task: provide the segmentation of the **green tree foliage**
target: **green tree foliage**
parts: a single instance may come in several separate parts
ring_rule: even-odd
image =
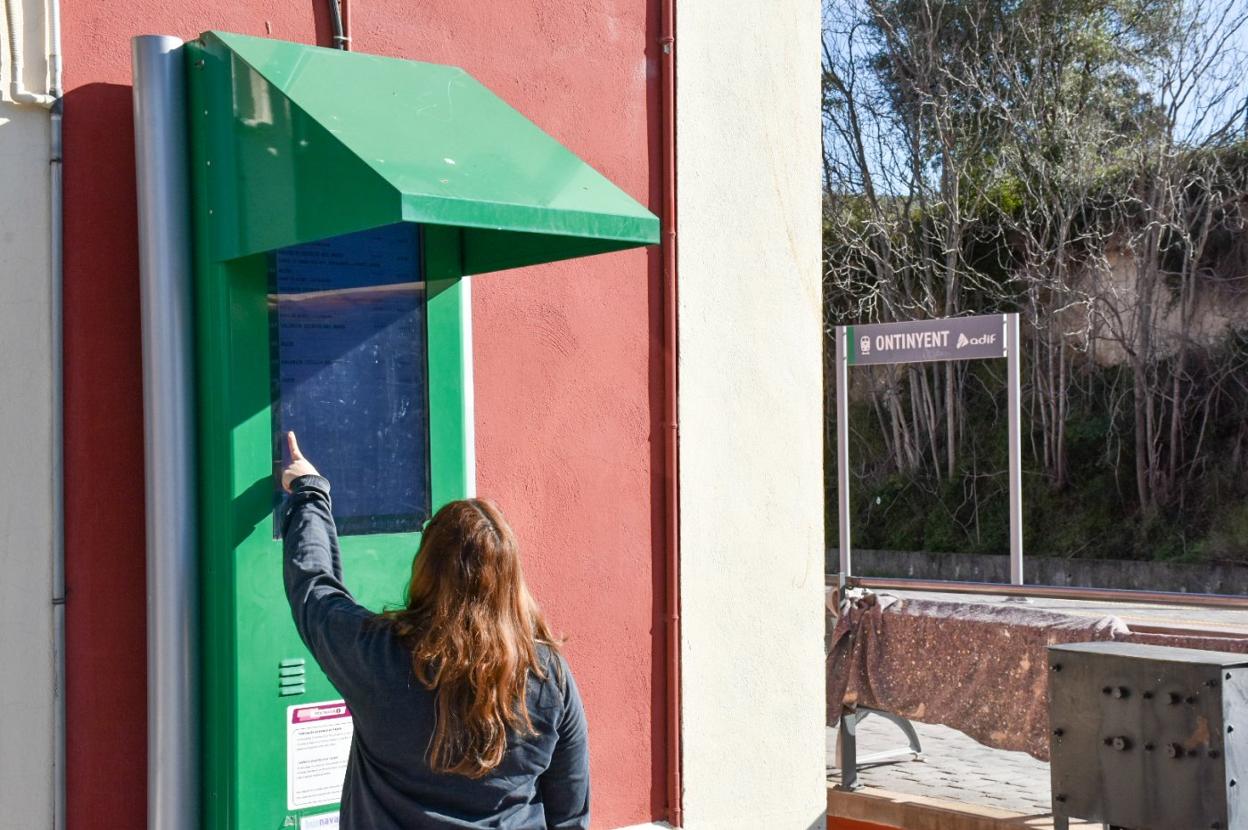
[[[1243,45],[1248,39],[1248,4],[1241,0],[827,0],[824,17],[824,185],[825,299],[828,333],[837,324],[1017,310],[1025,321],[1024,405],[1029,547],[1035,552],[1074,555],[1248,557],[1248,540],[1232,541],[1248,521],[1244,472],[1245,332],[1248,328],[1248,166]],[[998,551],[1005,549],[1002,385],[988,365],[944,364],[854,371],[855,533],[865,546]],[[834,480],[829,483],[829,526],[835,527]],[[829,379],[834,345],[827,337]]]

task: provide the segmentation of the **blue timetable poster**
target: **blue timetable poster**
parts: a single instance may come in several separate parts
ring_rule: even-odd
[[[343,535],[418,531],[430,514],[425,289],[422,277],[418,227],[406,223],[284,248],[270,256],[269,284],[274,464],[278,474],[285,463],[285,432],[295,430],[303,453],[332,484],[333,513]]]

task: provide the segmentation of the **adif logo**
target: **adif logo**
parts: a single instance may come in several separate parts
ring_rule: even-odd
[[[860,353],[863,355],[870,355],[871,343],[869,335],[862,335],[859,342],[860,348]]]
[[[961,349],[967,346],[984,346],[994,344],[996,339],[996,334],[985,334],[975,337],[968,338],[965,333],[960,333],[956,343],[956,348]]]

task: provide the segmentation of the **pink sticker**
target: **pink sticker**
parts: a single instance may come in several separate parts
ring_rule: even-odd
[[[291,707],[291,715],[292,723],[299,724],[346,717],[350,718],[350,711],[346,705],[343,703],[335,705],[314,705],[299,707]]]

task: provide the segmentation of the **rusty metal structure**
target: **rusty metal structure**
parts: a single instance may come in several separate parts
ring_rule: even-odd
[[[1248,786],[1248,657],[1236,654],[1115,642],[1056,645],[1049,649],[1049,702],[1054,830],[1067,830],[1071,818],[1103,822],[1106,827],[1133,830],[1248,830],[1248,800],[1239,792]]]

